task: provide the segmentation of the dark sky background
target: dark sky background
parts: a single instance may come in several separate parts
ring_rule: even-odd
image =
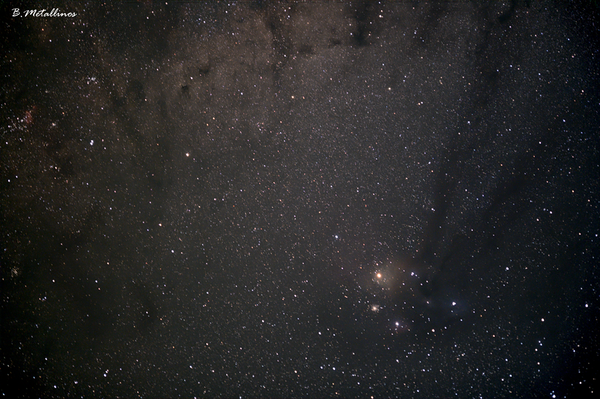
[[[596,372],[599,356],[600,111],[598,7],[596,2],[349,2],[127,2],[123,4],[94,2],[3,3],[0,9],[0,44],[1,376],[0,390],[8,397],[243,397],[580,398],[600,391]],[[44,8],[77,13],[75,17],[12,17],[15,6],[21,11]]]

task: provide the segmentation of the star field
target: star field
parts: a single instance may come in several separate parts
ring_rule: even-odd
[[[436,4],[405,2],[254,2],[66,3],[56,7],[77,17],[11,17],[13,5],[3,7],[0,120],[1,300],[1,393],[8,397],[408,397],[418,398],[581,397],[598,392],[598,258],[600,162],[597,7],[593,2],[567,5],[550,2],[452,2]]]

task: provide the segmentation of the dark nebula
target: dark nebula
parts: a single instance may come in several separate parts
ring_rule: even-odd
[[[45,18],[25,14],[38,6],[2,3],[1,13],[0,184],[1,238],[0,267],[1,393],[6,397],[70,397],[147,398],[238,397],[583,398],[598,393],[599,324],[598,283],[600,179],[599,12],[597,2],[425,2],[407,1],[297,2],[277,1],[161,2],[64,2],[46,9]],[[50,16],[53,8],[76,16]]]

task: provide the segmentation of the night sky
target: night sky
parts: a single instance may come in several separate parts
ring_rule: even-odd
[[[190,398],[194,397],[557,398],[598,394],[600,243],[600,14],[597,2],[406,2],[145,2],[3,3],[0,9],[0,246],[1,394],[11,397]],[[77,16],[25,16],[25,11],[43,8]]]

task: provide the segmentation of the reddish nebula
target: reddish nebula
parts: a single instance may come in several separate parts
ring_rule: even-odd
[[[25,111],[25,116],[24,114],[23,121],[28,125],[29,125],[33,123],[33,115],[35,112],[37,107],[34,105],[32,108]]]

